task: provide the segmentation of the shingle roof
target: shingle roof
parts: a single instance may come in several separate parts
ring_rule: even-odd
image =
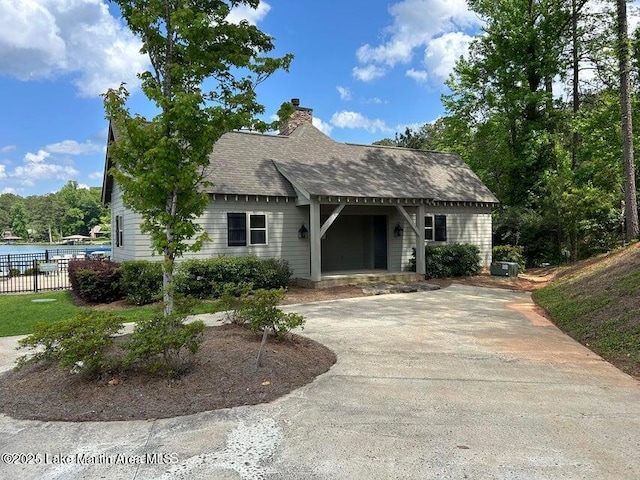
[[[498,203],[496,198],[458,155],[447,153],[399,148],[337,143],[309,124],[305,124],[295,129],[289,137],[237,132],[226,133],[216,144],[210,156],[211,164],[206,173],[207,180],[214,184],[206,189],[209,193],[284,196],[296,196],[292,184],[311,195],[398,198],[425,198],[444,201],[474,201]]]

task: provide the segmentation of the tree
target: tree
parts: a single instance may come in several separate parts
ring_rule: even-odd
[[[5,230],[9,230],[11,227],[11,209],[14,204],[21,199],[16,194],[7,193],[5,194],[0,194],[0,236]]]
[[[29,236],[28,231],[28,221],[24,207],[24,204],[21,202],[15,202],[11,208],[11,230],[14,235],[20,237],[25,240],[28,240]]]
[[[257,115],[264,113],[264,107],[257,102],[255,87],[279,69],[288,70],[292,57],[271,58],[263,55],[274,48],[273,39],[245,21],[235,24],[226,21],[231,9],[238,6],[258,7],[260,0],[113,0],[119,7],[128,26],[143,42],[142,52],[148,54],[153,70],[141,73],[142,91],[156,106],[160,113],[150,120],[131,115],[126,105],[129,94],[124,85],[103,95],[106,113],[117,134],[117,142],[111,145],[109,153],[114,163],[111,173],[122,188],[124,205],[142,214],[141,230],[150,235],[153,249],[164,256],[163,270],[164,312],[166,318],[174,311],[173,276],[175,259],[188,250],[198,250],[207,237],[195,220],[203,211],[209,200],[201,187],[205,185],[204,173],[213,144],[226,132],[244,127],[262,131],[276,126],[255,119]],[[292,112],[289,106],[281,109],[282,116]]]
[[[638,237],[640,233],[638,219],[633,144],[633,136],[630,73],[630,43],[628,35],[626,0],[617,0],[617,27],[620,94],[622,138],[622,151],[624,171],[626,238],[628,242]]]

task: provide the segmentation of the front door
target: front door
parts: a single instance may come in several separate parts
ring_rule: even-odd
[[[382,215],[375,215],[373,218],[373,232],[374,254],[374,269],[380,269],[387,270],[387,217]]]

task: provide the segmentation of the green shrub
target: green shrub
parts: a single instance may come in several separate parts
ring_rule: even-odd
[[[494,262],[499,261],[514,262],[518,264],[519,269],[519,273],[523,273],[525,270],[525,265],[526,261],[523,253],[525,249],[521,246],[501,245],[493,247],[492,252],[492,258]]]
[[[267,289],[282,288],[287,286],[292,273],[287,261],[278,259],[261,259],[254,256],[244,257],[220,257],[212,259],[200,260],[195,259],[187,260],[180,264],[175,277],[175,285],[176,293],[186,296],[192,296],[198,298],[217,298],[222,295],[226,284],[253,284],[256,289]]]
[[[122,292],[120,284],[121,271],[118,264],[107,260],[95,259],[84,259],[80,260],[71,260],[68,265],[69,279],[73,290],[76,295],[83,300],[90,303],[107,303],[122,298]]]
[[[123,328],[122,319],[114,314],[107,312],[87,310],[81,310],[73,319],[56,322],[49,324],[37,324],[34,328],[34,333],[20,340],[19,347],[37,349],[34,354],[22,356],[18,360],[18,367],[28,364],[44,361],[56,361],[61,368],[72,368],[95,375],[103,373],[117,366],[117,361],[106,353],[113,342],[113,336]]]
[[[304,328],[305,319],[302,315],[293,313],[286,313],[276,307],[285,296],[285,291],[283,288],[270,290],[260,289],[248,293],[244,293],[241,297],[233,299],[233,308],[232,319],[235,323],[242,324],[247,324],[254,333],[270,328],[272,329],[276,337],[280,339],[284,337],[286,333],[294,328],[299,327]],[[229,301],[227,295],[223,298]]]
[[[125,295],[128,302],[137,305],[143,305],[151,303],[160,299],[162,295],[162,284],[163,282],[162,263],[142,260],[126,261],[121,264],[121,288]]]
[[[127,352],[124,358],[124,366],[129,367],[139,361],[153,373],[159,373],[170,376],[178,375],[185,370],[192,356],[196,354],[203,340],[203,334],[205,326],[202,321],[195,321],[187,324],[182,317],[175,315],[165,318],[160,314],[152,318],[139,321],[129,339],[122,346]]]
[[[478,275],[482,269],[479,249],[476,245],[468,244],[448,244],[437,246],[429,246],[425,248],[426,274],[426,278],[436,278],[466,276],[471,276]],[[412,271],[416,271],[416,261],[415,250],[414,248],[412,258],[409,263],[409,267]]]

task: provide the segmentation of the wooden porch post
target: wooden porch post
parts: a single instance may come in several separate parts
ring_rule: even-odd
[[[310,206],[310,253],[311,257],[310,268],[311,280],[318,283],[321,279],[321,235],[320,212],[320,205],[317,200],[311,199]]]
[[[396,209],[404,218],[414,232],[416,239],[416,273],[426,275],[425,252],[425,212],[426,208],[424,204],[419,204],[416,209],[416,219],[415,224],[403,206],[399,205],[396,205]]]
[[[425,204],[420,204],[417,209],[416,217],[416,224],[418,231],[416,237],[416,272],[423,275],[426,274],[425,253]]]

